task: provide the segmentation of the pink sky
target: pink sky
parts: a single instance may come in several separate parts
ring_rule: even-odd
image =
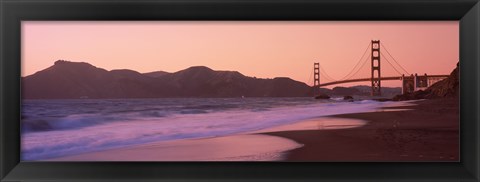
[[[151,21],[129,22],[69,21],[22,21],[22,76],[27,76],[50,66],[57,60],[61,59],[79,62],[87,62],[95,66],[109,70],[116,69],[131,69],[142,73],[160,70],[170,72],[174,72],[193,66],[203,65],[216,70],[236,70],[246,75],[261,78],[286,77],[307,83],[313,83],[309,78],[314,62],[319,62],[329,75],[335,79],[341,79],[354,67],[372,39],[379,39],[400,64],[411,73],[449,74],[459,60],[459,21],[426,21],[405,22],[397,21],[383,22],[361,21],[352,22],[346,21],[273,22],[194,21]],[[386,62],[382,59],[382,75],[394,75],[393,71]],[[400,81],[382,82],[384,86],[400,86]]]

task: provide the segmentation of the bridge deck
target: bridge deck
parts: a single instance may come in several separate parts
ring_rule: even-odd
[[[319,85],[320,87],[339,84],[345,83],[358,82],[372,81],[371,80],[371,78],[362,78],[358,79],[354,79],[337,81],[336,81],[324,83]],[[379,78],[382,80],[400,80],[403,78],[400,76],[394,76],[392,77],[385,77]],[[446,78],[450,75],[427,75],[427,78]],[[404,76],[407,78],[413,76]],[[417,75],[420,76],[425,76],[423,75]]]

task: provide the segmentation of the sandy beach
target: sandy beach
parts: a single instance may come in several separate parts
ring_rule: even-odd
[[[332,130],[316,130],[273,132],[267,134],[288,138],[303,144],[304,146],[288,152],[286,159],[288,161],[459,161],[459,120],[458,99],[438,99],[436,100],[429,100],[417,101],[415,106],[407,106],[392,108],[389,109],[413,109],[409,110],[365,113],[338,115],[334,117],[360,119],[370,121],[366,125],[356,128]]]
[[[49,161],[459,161],[459,115],[457,99],[417,100],[414,104],[404,103],[400,106],[381,108],[374,112],[338,115],[307,120],[293,124],[276,127],[258,131],[228,136],[160,142],[151,143],[128,147],[88,153],[51,159]]]

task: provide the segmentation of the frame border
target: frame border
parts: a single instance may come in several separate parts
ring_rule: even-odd
[[[454,181],[470,182],[480,181],[479,121],[480,65],[480,5],[477,0],[297,0],[138,0],[9,0],[0,0],[0,181],[110,181],[127,180],[138,181],[142,180],[175,181],[317,181]],[[142,162],[69,162],[59,163],[37,162],[20,162],[20,92],[21,20],[212,20],[270,20],[274,21],[285,20],[291,21],[298,20],[312,21],[319,20],[460,20],[460,71],[462,75],[460,78],[461,154],[460,162],[415,162],[409,163],[375,162],[354,163],[328,162],[324,163],[306,162],[281,163],[271,162]]]

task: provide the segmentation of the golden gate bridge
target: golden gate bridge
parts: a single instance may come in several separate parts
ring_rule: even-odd
[[[336,80],[329,76],[326,71],[322,68],[318,62],[314,64],[314,68],[313,72],[314,76],[314,95],[320,95],[320,88],[327,86],[347,83],[360,82],[371,82],[371,96],[381,96],[381,82],[388,80],[399,80],[402,84],[402,94],[409,93],[419,90],[424,90],[436,82],[437,82],[448,77],[450,75],[428,75],[425,73],[422,75],[416,74],[411,74],[402,66],[401,66],[384,45],[378,40],[372,40],[367,47],[367,48],[358,62],[357,62],[352,70],[340,80]],[[394,69],[388,73],[394,73],[394,75],[382,75],[382,69]],[[390,66],[381,66],[381,60],[385,60]],[[369,56],[365,56],[369,50],[370,50]],[[387,56],[383,54],[383,49],[387,54]],[[320,82],[321,76],[324,83]],[[366,71],[368,74],[361,74]],[[370,64],[366,63],[370,62]]]

